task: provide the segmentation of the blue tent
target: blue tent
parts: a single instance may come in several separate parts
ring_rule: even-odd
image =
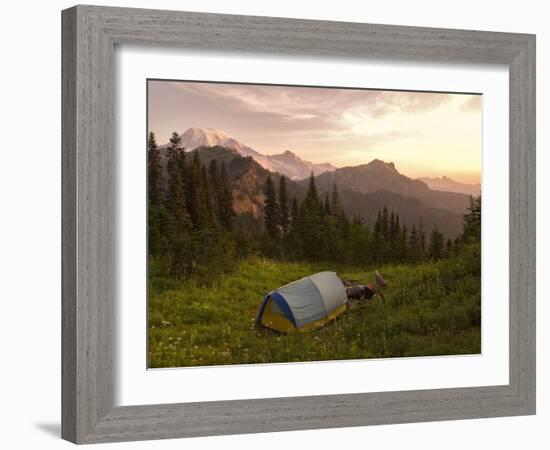
[[[265,296],[260,306],[257,318],[257,324],[281,332],[302,331],[321,327],[346,310],[347,306],[347,297],[345,287],[336,273],[327,271],[318,273],[293,282],[276,289]]]

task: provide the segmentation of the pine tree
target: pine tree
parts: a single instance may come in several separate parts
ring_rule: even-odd
[[[326,215],[331,215],[331,210],[329,196],[327,195],[325,195],[324,202],[324,211]]]
[[[210,163],[209,168],[209,175],[210,185],[213,195],[213,204],[217,223],[221,225],[225,230],[230,231],[232,227],[233,211],[231,185],[226,172],[225,163],[223,162],[220,170],[217,162],[214,158]]]
[[[231,231],[233,224],[233,219],[235,215],[233,208],[233,199],[231,183],[226,167],[225,162],[222,162],[221,166],[219,183],[221,191],[219,200],[220,204],[219,210],[220,212],[219,221],[226,230]]]
[[[176,277],[182,276],[190,272],[194,258],[190,235],[192,225],[188,214],[186,198],[186,185],[184,181],[184,173],[186,169],[186,160],[184,150],[181,146],[181,138],[175,131],[171,137],[167,152],[167,172],[168,178],[167,182],[168,188],[166,198],[166,209],[161,205],[159,212],[159,222],[163,237],[163,253],[167,272]]]
[[[272,238],[277,238],[279,233],[279,207],[278,207],[276,190],[270,173],[269,173],[266,184],[265,197],[264,220],[265,226],[268,236]]]
[[[443,257],[444,245],[445,247],[443,234],[440,232],[437,226],[435,226],[432,231],[430,238],[429,251],[429,256],[433,259],[440,259]]]
[[[338,189],[336,183],[335,184],[334,182],[332,191],[330,209],[333,215],[336,216],[340,213],[340,201]]]
[[[213,193],[213,203],[216,219],[221,222],[221,213],[220,209],[221,203],[221,192],[222,192],[220,180],[220,173],[216,159],[212,159],[209,166],[208,171],[209,182]]]
[[[308,189],[304,203],[309,208],[315,206],[318,210],[320,202],[315,183],[315,180],[313,172],[311,172]]]
[[[424,230],[424,227],[422,219],[420,219],[418,230],[418,252],[417,254],[419,259],[424,259],[426,252],[426,238]]]
[[[160,152],[156,140],[155,134],[150,131],[148,142],[148,194],[150,204],[155,206],[160,203],[162,194],[162,170],[160,162],[161,158]]]
[[[300,233],[300,213],[298,203],[296,196],[293,196],[292,201],[290,219],[290,224],[288,236],[287,248],[286,252],[296,258],[302,257],[301,242],[299,237]]]
[[[188,165],[187,174],[187,183],[188,187],[187,192],[187,205],[191,220],[195,228],[199,230],[204,228],[207,215],[205,211],[203,188],[202,167],[199,154],[196,149],[193,153],[193,158],[192,163]]]
[[[388,254],[390,260],[393,260],[397,258],[398,250],[398,239],[400,238],[398,229],[397,228],[396,217],[395,212],[391,211],[389,222],[389,256]]]
[[[305,258],[315,260],[325,251],[320,244],[323,242],[322,237],[323,227],[322,227],[321,204],[316,187],[313,173],[311,173],[308,190],[300,211],[300,237],[303,244],[303,248],[307,253]]]
[[[401,236],[399,244],[399,259],[402,261],[406,261],[408,258],[408,249],[407,245],[408,239],[408,230],[406,224],[404,224],[402,229]]]
[[[382,232],[382,216],[380,210],[378,210],[377,217],[374,227],[373,245],[372,254],[375,261],[381,261],[382,257],[381,244],[383,239]]]
[[[148,170],[147,174],[148,190],[148,255],[156,255],[160,253],[164,247],[164,243],[165,238],[163,234],[161,217],[163,205],[162,204],[162,169],[160,163],[161,158],[154,132],[150,132],[148,142]]]
[[[408,241],[409,257],[412,261],[416,261],[416,260],[418,256],[418,251],[419,243],[418,236],[415,223],[413,225],[412,230],[411,230]]]
[[[180,229],[189,227],[189,216],[186,204],[186,196],[184,183],[181,171],[181,167],[185,158],[185,154],[183,148],[181,148],[181,137],[175,132],[171,136],[169,146],[167,150],[168,193],[167,196],[167,208],[174,218],[175,226]]]
[[[325,204],[323,199],[321,195],[319,198],[319,209],[320,215],[323,220],[326,218],[327,212],[326,214]]]
[[[289,229],[290,221],[289,213],[288,196],[287,189],[286,178],[283,174],[280,178],[278,203],[279,209],[279,224],[281,228],[283,235],[287,234]]]
[[[448,239],[446,243],[446,254],[448,257],[453,255],[454,252],[453,243],[451,239]]]
[[[343,247],[343,251],[340,249],[340,255],[335,255],[338,260],[342,260],[343,255],[348,260],[356,264],[363,262],[368,252],[368,234],[365,227],[361,224],[361,219],[357,214],[355,216],[350,224],[349,236]]]
[[[341,205],[340,198],[336,182],[334,183],[331,195],[330,208],[331,215],[336,218],[336,224],[338,232],[338,236],[337,239],[344,241],[348,239],[350,231],[350,224],[348,219]]]
[[[296,196],[293,196],[291,211],[291,229],[296,229],[297,227],[298,220],[299,216],[299,211],[298,202]]]
[[[381,236],[382,232],[382,219],[380,209],[377,214],[377,216],[374,227],[374,231],[376,235]]]
[[[214,201],[215,196],[214,191],[211,187],[206,166],[201,166],[201,201],[203,205],[203,211],[204,217],[203,228],[215,228],[217,224],[216,216],[215,212]]]
[[[395,215],[393,211],[391,211],[389,222],[389,238],[392,245],[395,239],[396,232],[395,219]]]
[[[386,242],[389,238],[389,231],[390,233],[389,226],[389,222],[388,211],[387,207],[384,207],[382,212],[381,223],[381,230],[382,236]]]
[[[463,218],[463,230],[462,239],[466,242],[479,242],[481,239],[481,196],[475,197],[470,196],[470,205],[467,212]]]
[[[398,235],[401,233],[400,219],[399,214],[396,213],[395,218],[395,234]]]
[[[189,213],[192,224],[196,226],[196,206],[198,201],[197,196],[197,185],[198,181],[195,166],[193,162],[196,151],[192,153],[193,159],[186,164],[185,175],[186,197],[186,201],[187,209]]]
[[[402,233],[401,231],[399,215],[396,212],[394,216],[393,227],[393,235],[392,242],[393,258],[397,260],[401,260],[403,252],[402,243]]]

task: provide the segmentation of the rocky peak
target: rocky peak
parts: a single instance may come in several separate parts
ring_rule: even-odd
[[[387,163],[379,159],[374,159],[365,166],[367,167],[384,170],[385,169],[389,169],[393,171],[397,172],[396,167],[395,169],[395,164],[392,162]]]

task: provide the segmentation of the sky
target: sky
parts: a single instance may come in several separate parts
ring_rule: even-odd
[[[166,143],[172,132],[184,133],[190,127],[219,129],[244,144],[264,154],[275,154],[290,150],[303,159],[318,163],[328,162],[337,167],[353,166],[367,163],[374,159],[393,162],[401,173],[413,178],[424,176],[439,177],[444,175],[465,183],[479,183],[481,174],[482,123],[481,95],[399,91],[215,83],[150,80],[148,84],[148,128],[156,134],[158,143]]]

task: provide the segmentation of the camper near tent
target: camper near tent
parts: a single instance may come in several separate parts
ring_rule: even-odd
[[[286,333],[297,331],[304,331],[319,328],[334,319],[347,309],[347,295],[345,286],[335,272],[327,272],[318,273],[287,284],[269,293],[261,302],[257,318],[257,324],[279,332]]]

